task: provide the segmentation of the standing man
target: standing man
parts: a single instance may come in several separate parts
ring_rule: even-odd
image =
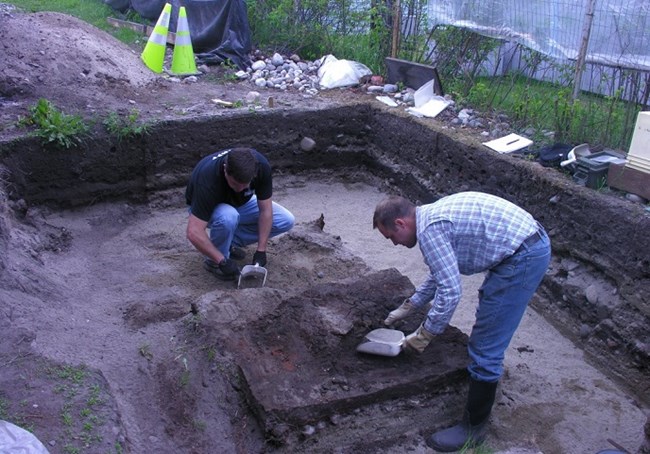
[[[405,198],[392,196],[377,204],[372,226],[395,244],[411,248],[418,244],[429,271],[426,281],[396,309],[390,312],[384,323],[390,325],[404,318],[413,310],[432,302],[426,318],[417,330],[406,337],[403,349],[421,353],[434,338],[445,330],[461,298],[461,276],[487,272],[483,283],[479,290],[476,320],[469,337],[468,349],[470,361],[468,368],[470,379],[468,396],[462,421],[453,427],[437,432],[426,438],[427,445],[441,452],[457,451],[467,444],[471,447],[481,443],[485,436],[487,423],[494,401],[498,381],[502,374],[504,354],[532,296],[541,282],[549,264],[551,255],[550,241],[543,228],[529,213],[508,201],[492,195],[476,192],[464,192],[442,198],[434,203],[417,207]]]
[[[288,231],[293,227],[295,219],[291,212],[271,200],[272,192],[272,174],[269,162],[262,154],[252,148],[233,148],[209,155],[200,160],[192,172],[186,191],[186,199],[190,212],[186,233],[188,239],[196,249],[205,256],[204,267],[222,280],[235,280],[240,273],[239,266],[232,260],[240,260],[246,257],[242,247],[257,242],[257,248],[252,263],[265,266],[267,262],[266,252],[269,238]]]

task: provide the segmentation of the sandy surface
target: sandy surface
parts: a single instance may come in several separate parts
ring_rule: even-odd
[[[236,296],[234,287],[216,281],[200,267],[200,258],[184,237],[185,214],[179,192],[165,195],[145,208],[117,203],[92,206],[82,210],[38,213],[39,225],[64,229],[65,236],[53,242],[46,230],[41,230],[40,241],[49,236],[53,248],[35,253],[39,262],[12,254],[11,267],[31,271],[20,280],[25,292],[2,290],[4,324],[13,323],[7,333],[21,332],[32,339],[28,356],[95,370],[109,408],[104,409],[106,423],[97,429],[108,440],[120,440],[134,452],[204,452],[193,425],[184,425],[185,418],[203,418],[212,450],[217,445],[222,452],[270,452],[250,415],[244,416],[230,385],[229,353],[221,351],[211,369],[204,369],[191,354],[194,342],[187,336],[188,306],[216,300],[217,307]],[[498,391],[486,447],[495,452],[524,453],[594,453],[611,446],[609,439],[635,453],[642,446],[645,415],[630,396],[588,363],[583,354],[530,308],[506,353],[506,371]],[[305,248],[288,237],[275,238],[269,260],[270,288],[287,289],[312,282],[318,271],[333,279],[367,267],[378,270],[394,267],[417,284],[426,276],[419,250],[396,247],[371,228],[372,211],[384,194],[368,184],[344,182],[328,176],[318,179],[283,176],[276,179],[275,199],[294,212],[299,223],[309,223],[323,215],[325,235],[340,238],[342,256],[312,262],[312,272],[295,273],[279,252]],[[433,427],[415,408],[399,413],[410,428],[397,443],[394,439],[381,452],[427,453],[423,438]],[[48,395],[54,403],[60,397],[45,380],[38,397],[28,392],[20,399],[40,405],[35,430],[45,443],[60,439],[60,415],[55,406],[48,410],[42,399]],[[468,334],[473,320],[476,292],[482,276],[464,278],[464,297],[451,323]],[[334,452],[359,436],[359,427],[341,425],[322,435],[325,444]],[[22,344],[8,339],[1,356],[3,364],[24,367],[36,382],[45,375],[29,363],[16,362]],[[262,316],[258,306],[240,306],[239,324]],[[188,363],[197,387],[179,388],[183,368]],[[202,410],[199,401],[215,399],[223,404]],[[7,384],[8,375],[14,368],[4,366],[0,382]],[[21,406],[11,400],[8,414],[19,414]],[[106,446],[92,444],[85,452],[105,452]],[[61,442],[49,446],[52,453],[63,452]],[[33,245],[39,238],[14,231],[14,235],[32,239]],[[38,426],[51,418],[50,430]],[[284,452],[302,452],[297,445]],[[355,263],[348,260],[355,255],[363,261]],[[383,422],[373,422],[381,434]],[[446,408],[449,415],[462,409]]]

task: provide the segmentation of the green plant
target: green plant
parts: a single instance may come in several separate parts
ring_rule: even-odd
[[[233,82],[238,81],[238,78],[236,74],[240,69],[230,59],[226,59],[222,65],[224,70],[223,80]]]
[[[73,424],[71,415],[69,412],[69,406],[65,405],[63,409],[61,414],[62,420],[64,425],[69,427]]]
[[[69,115],[65,114],[56,108],[52,103],[42,97],[36,104],[29,109],[30,115],[19,120],[19,124],[26,126],[32,125],[36,127],[34,134],[39,137],[46,143],[52,143],[62,147],[69,148],[81,142],[82,138],[88,131],[89,127],[79,115]]]
[[[283,53],[298,53],[302,58],[314,60],[328,54],[332,54],[341,59],[349,59],[363,63],[376,72],[383,68],[383,59],[388,53],[390,45],[390,26],[391,13],[386,4],[382,2],[369,3],[362,5],[352,3],[346,0],[304,0],[298,3],[291,0],[247,0],[248,15],[253,41],[256,46]]]
[[[194,427],[198,430],[201,431],[205,431],[207,425],[205,421],[195,419],[193,422]]]
[[[0,420],[6,420],[8,416],[7,411],[8,413],[8,405],[6,401],[4,399],[0,398]]]
[[[485,108],[489,107],[488,101],[490,93],[487,84],[481,81],[477,81],[471,88],[468,94],[468,101],[474,105],[479,108]]]
[[[138,122],[140,113],[137,109],[132,109],[126,115],[121,115],[115,112],[112,112],[104,119],[103,124],[107,131],[111,134],[116,136],[120,141],[130,137],[142,135],[148,133],[149,124]]]
[[[183,371],[180,378],[180,384],[182,387],[186,387],[189,383],[190,379],[190,372],[188,371]]]
[[[100,386],[96,384],[91,386],[88,390],[89,395],[87,401],[87,405],[91,407],[97,405],[102,404],[103,400],[99,397],[101,391]]]
[[[76,447],[69,444],[66,444],[64,447],[64,452],[70,454],[79,454],[80,452],[79,448]]]
[[[492,454],[494,451],[483,443],[475,445],[470,438],[460,450],[458,454],[470,454],[468,453],[477,454]]]

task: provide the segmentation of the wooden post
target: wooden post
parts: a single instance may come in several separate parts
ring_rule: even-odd
[[[595,3],[596,0],[587,0],[587,10],[585,18],[585,22],[583,27],[582,38],[576,63],[576,70],[574,78],[573,100],[577,99],[580,89],[582,75],[584,68],[592,24],[594,15]]]
[[[401,13],[400,0],[393,0],[393,23],[392,36],[391,57],[396,58],[398,53],[400,36],[401,22]]]

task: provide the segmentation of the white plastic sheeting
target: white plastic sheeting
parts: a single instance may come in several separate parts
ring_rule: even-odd
[[[584,37],[584,26],[590,0],[428,0],[428,14],[431,27],[438,25],[451,25],[468,29],[484,35],[515,42],[554,58],[576,60]],[[650,70],[650,0],[595,0],[593,19],[587,49],[586,62],[644,70]]]
[[[3,454],[50,454],[45,447],[33,434],[7,421],[0,420],[0,452]]]

